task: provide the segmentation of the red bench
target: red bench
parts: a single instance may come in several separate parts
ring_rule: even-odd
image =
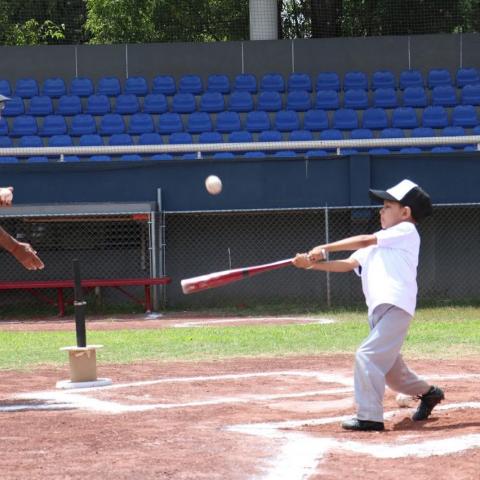
[[[86,289],[91,289],[97,287],[112,287],[117,289],[137,303],[142,304],[147,312],[152,310],[151,297],[151,285],[165,285],[171,283],[171,277],[161,277],[159,278],[144,278],[122,279],[88,279],[82,280],[82,287]],[[36,297],[45,302],[57,306],[59,314],[62,317],[65,313],[65,308],[64,289],[68,288],[73,289],[74,285],[73,280],[45,280],[43,281],[22,281],[0,282],[0,290],[26,290]],[[144,302],[123,289],[127,286],[143,286],[145,294]],[[38,292],[43,289],[57,289],[57,301],[53,300]]]

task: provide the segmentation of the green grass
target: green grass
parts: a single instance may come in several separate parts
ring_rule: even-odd
[[[102,344],[106,347],[98,352],[99,363],[126,363],[142,361],[165,361],[182,360],[191,361],[246,356],[252,357],[261,356],[312,355],[330,353],[353,353],[362,340],[369,332],[364,312],[350,311],[318,312],[313,316],[335,318],[338,323],[332,324],[232,326],[220,327],[102,331],[88,331],[88,344]],[[420,308],[410,329],[403,351],[410,357],[451,358],[468,355],[480,355],[480,309],[473,307]],[[39,365],[64,365],[67,360],[66,353],[58,350],[61,346],[75,345],[75,332],[72,324],[72,331],[24,332],[0,331],[0,369],[30,369]]]

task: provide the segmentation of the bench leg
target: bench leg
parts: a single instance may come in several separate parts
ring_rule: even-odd
[[[58,288],[57,291],[57,296],[58,302],[57,300],[58,305],[59,315],[63,317],[65,314],[65,305],[63,293],[63,288]]]
[[[152,311],[151,298],[150,286],[149,285],[145,285],[145,304],[146,312],[148,313]]]

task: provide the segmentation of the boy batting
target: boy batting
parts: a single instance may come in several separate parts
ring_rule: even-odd
[[[432,213],[431,201],[427,193],[410,180],[404,180],[388,190],[369,190],[370,196],[377,201],[384,201],[380,213],[381,230],[373,234],[350,237],[339,241],[315,247],[309,253],[297,254],[293,262],[296,267],[334,272],[347,272],[353,270],[360,276],[368,310],[370,333],[357,350],[355,358],[354,381],[354,392],[357,409],[356,417],[342,423],[343,429],[361,431],[384,431],[383,414],[383,401],[386,384],[394,391],[418,397],[421,401],[412,419],[418,421],[427,419],[436,405],[444,399],[444,393],[440,388],[428,384],[407,367],[400,352],[416,307],[417,287],[416,277],[420,243],[420,238],[415,225]],[[347,258],[342,260],[326,261],[328,252],[355,251]]]

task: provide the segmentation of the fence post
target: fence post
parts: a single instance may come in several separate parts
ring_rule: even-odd
[[[326,271],[326,295],[327,305],[329,309],[331,306],[331,293],[330,276],[330,272]],[[329,242],[329,214],[328,207],[326,204],[325,209],[325,243],[328,244]],[[327,256],[326,261],[330,260],[329,259],[329,254],[327,251]]]

